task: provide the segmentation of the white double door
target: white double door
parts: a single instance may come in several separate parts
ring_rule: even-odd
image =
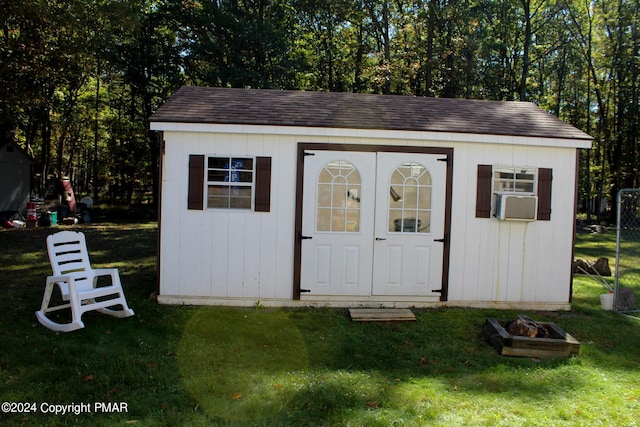
[[[438,297],[442,284],[446,174],[446,162],[443,155],[407,153],[335,151],[317,151],[305,152],[302,229],[301,288],[311,296],[405,296]]]

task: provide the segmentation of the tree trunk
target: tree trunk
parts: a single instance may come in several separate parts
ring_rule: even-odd
[[[527,101],[527,81],[529,70],[529,66],[530,60],[529,55],[529,51],[531,43],[532,34],[530,8],[530,0],[521,0],[522,2],[525,24],[525,32],[523,44],[523,50],[522,59],[523,61],[521,78],[519,90],[519,101]]]

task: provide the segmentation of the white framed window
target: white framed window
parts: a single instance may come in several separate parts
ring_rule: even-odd
[[[535,194],[537,186],[537,169],[529,167],[503,166],[495,166],[493,169],[493,193],[502,193],[509,192],[520,193]]]
[[[536,219],[537,205],[537,198],[536,194],[537,186],[537,178],[538,170],[535,168],[511,166],[495,166],[493,169],[493,216],[501,220],[513,220],[532,221]]]
[[[206,171],[207,197],[207,208],[212,209],[242,209],[251,210],[253,200],[255,176],[255,158],[243,156],[225,156],[211,155],[207,157]]]

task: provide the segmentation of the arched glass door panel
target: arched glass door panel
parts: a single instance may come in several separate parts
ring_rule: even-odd
[[[431,213],[431,199],[432,183],[431,176],[425,166],[419,163],[407,162],[398,166],[391,175],[389,189],[389,210],[388,215],[389,221],[388,232],[397,232],[430,233]]]
[[[317,183],[316,232],[337,232],[341,233],[360,232],[360,215],[361,177],[359,172],[352,163],[344,160],[336,160],[328,163],[323,167],[318,175]]]

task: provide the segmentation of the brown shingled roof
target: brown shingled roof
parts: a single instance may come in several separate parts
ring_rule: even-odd
[[[591,140],[590,136],[528,102],[508,102],[347,93],[193,87],[181,87],[149,120],[152,122],[264,125],[333,128],[368,129],[465,133],[559,138],[568,139]]]

